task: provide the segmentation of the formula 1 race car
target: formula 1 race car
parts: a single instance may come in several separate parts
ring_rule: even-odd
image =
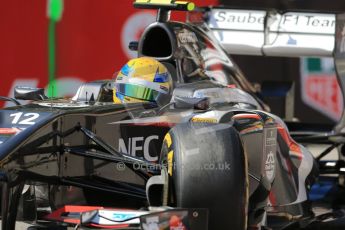
[[[98,228],[129,229],[257,229],[261,228],[288,229],[307,227],[316,220],[308,196],[309,190],[317,178],[319,165],[310,152],[291,137],[287,127],[282,119],[272,114],[228,54],[232,53],[293,56],[310,55],[332,55],[334,50],[340,84],[345,89],[342,38],[337,35],[334,48],[335,33],[331,28],[343,29],[334,25],[345,21],[342,15],[291,12],[283,14],[272,11],[250,11],[221,8],[198,9],[189,14],[189,21],[185,23],[169,21],[170,10],[192,11],[195,5],[190,2],[137,0],[133,6],[140,8],[158,9],[157,21],[146,28],[139,42],[131,42],[130,47],[138,52],[139,57],[145,56],[152,57],[161,62],[170,72],[174,81],[174,88],[170,103],[163,105],[149,103],[113,104],[113,80],[101,80],[83,84],[72,99],[46,98],[43,89],[20,87],[15,88],[15,98],[0,97],[12,101],[16,106],[0,109],[0,156],[2,191],[2,230],[15,229],[16,219],[33,221],[37,229],[52,228],[63,229],[70,225],[82,229]],[[302,141],[332,141],[336,137],[342,137],[343,119],[336,131],[325,135],[295,132],[295,137]],[[18,99],[33,101],[26,105],[21,105]],[[323,39],[321,43],[313,44],[311,39]],[[325,33],[318,30],[322,23]],[[295,43],[286,42],[292,37]]]

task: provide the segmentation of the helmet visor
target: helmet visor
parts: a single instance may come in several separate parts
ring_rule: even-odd
[[[119,83],[115,83],[117,92],[123,95],[127,95],[126,96],[144,100],[149,101],[154,101],[156,100],[158,95],[159,95],[159,92],[156,91],[147,87],[146,87],[139,85],[131,84]]]

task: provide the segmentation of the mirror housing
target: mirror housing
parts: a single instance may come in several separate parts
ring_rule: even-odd
[[[173,101],[176,108],[190,109],[207,110],[210,108],[210,102],[208,98],[194,98],[186,97],[174,96]]]
[[[24,100],[32,100],[37,101],[47,99],[47,96],[45,96],[43,88],[37,88],[20,86],[16,86],[14,89],[14,95],[15,99]]]

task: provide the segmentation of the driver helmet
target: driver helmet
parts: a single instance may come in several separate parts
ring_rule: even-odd
[[[167,69],[163,64],[152,58],[146,57],[142,57],[130,60],[127,64],[123,66],[116,78],[113,93],[113,101],[116,103],[128,103],[153,102],[160,106],[168,104],[170,101],[172,93],[172,79],[171,75]]]

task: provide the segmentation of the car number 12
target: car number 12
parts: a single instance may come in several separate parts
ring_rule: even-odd
[[[27,113],[20,112],[11,114],[10,113],[10,117],[14,117],[12,121],[12,124],[31,125],[33,125],[35,124],[35,120],[41,116],[37,113]],[[28,118],[25,118],[26,117]]]

